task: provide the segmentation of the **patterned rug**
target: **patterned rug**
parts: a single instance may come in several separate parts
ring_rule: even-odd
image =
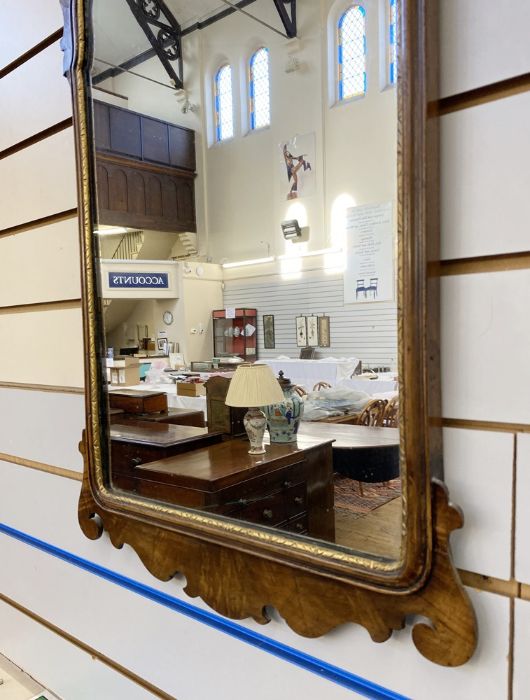
[[[341,511],[345,511],[344,515],[351,517],[360,517],[376,509],[401,495],[401,482],[400,478],[389,481],[387,485],[364,483],[362,484],[363,496],[360,495],[359,483],[355,480],[336,474],[334,483],[335,509]]]

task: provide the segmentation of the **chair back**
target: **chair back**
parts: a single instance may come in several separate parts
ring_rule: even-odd
[[[324,381],[321,381],[314,385],[313,390],[314,391],[319,391],[323,389],[331,388],[331,384],[328,383]]]
[[[387,401],[382,399],[372,399],[366,404],[361,412],[357,421],[357,425],[362,425],[366,426],[379,427],[383,426],[384,413],[386,407]]]
[[[386,427],[392,427],[397,428],[399,425],[399,394],[389,400],[384,412],[383,421],[383,425]]]

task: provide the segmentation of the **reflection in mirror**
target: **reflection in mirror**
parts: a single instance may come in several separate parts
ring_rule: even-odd
[[[273,0],[254,0],[239,11],[218,0],[149,2],[93,0],[94,54],[92,86],[96,163],[101,306],[106,346],[103,359],[109,400],[110,478],[115,487],[143,496],[311,538],[387,559],[400,558],[402,512],[398,424],[396,283],[397,125],[395,28],[396,0],[363,5],[342,0],[298,0],[296,17],[280,15]],[[256,363],[266,363],[278,379],[280,402],[263,408],[258,381],[235,399],[234,373],[243,374]],[[251,455],[244,418],[247,409],[261,406],[266,414],[265,453]],[[148,36],[154,31],[161,41],[153,46]]]

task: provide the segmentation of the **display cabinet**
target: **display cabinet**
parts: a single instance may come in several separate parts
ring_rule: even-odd
[[[257,358],[257,310],[246,308],[216,310],[212,312],[214,345],[214,357],[222,358],[229,356],[236,356],[246,361],[254,362]]]

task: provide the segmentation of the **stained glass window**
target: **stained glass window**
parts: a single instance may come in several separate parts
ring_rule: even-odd
[[[251,129],[258,129],[270,125],[270,87],[269,64],[269,50],[266,48],[261,48],[252,55],[250,62],[250,115]]]
[[[232,73],[231,66],[227,64],[220,67],[215,77],[215,102],[216,124],[216,140],[219,142],[233,137],[234,133],[233,110],[232,79]]]
[[[389,0],[389,42],[388,46],[389,53],[388,62],[389,70],[388,79],[390,85],[395,85],[397,81],[397,39],[396,30],[397,0]]]
[[[365,19],[365,9],[359,5],[353,5],[341,15],[338,25],[338,57],[339,79],[339,99],[342,100],[366,94],[366,42]]]

